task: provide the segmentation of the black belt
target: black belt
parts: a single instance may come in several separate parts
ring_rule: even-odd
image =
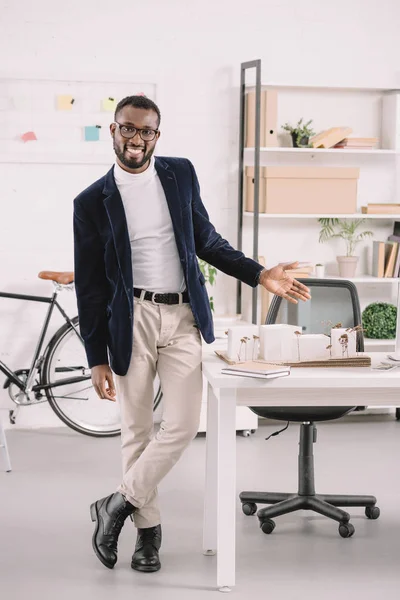
[[[141,297],[145,300],[151,301],[155,304],[165,304],[172,305],[174,304],[189,303],[189,298],[187,290],[182,293],[154,293],[149,291],[145,291],[138,288],[134,288],[133,293],[135,297]],[[144,296],[141,295],[144,291]]]

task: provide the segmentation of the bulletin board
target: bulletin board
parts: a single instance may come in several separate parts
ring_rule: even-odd
[[[115,159],[108,125],[114,120],[114,109],[119,100],[130,95],[143,94],[156,102],[156,84],[139,82],[113,82],[0,79],[0,162],[21,163],[100,164],[108,164]]]

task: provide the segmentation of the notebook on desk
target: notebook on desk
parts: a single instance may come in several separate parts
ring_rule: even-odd
[[[222,369],[221,373],[229,375],[249,377],[267,379],[287,376],[290,375],[290,366],[279,366],[275,364],[262,363],[253,361],[248,361],[235,365],[231,365]]]

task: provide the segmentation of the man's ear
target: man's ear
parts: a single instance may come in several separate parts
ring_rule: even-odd
[[[114,138],[114,134],[115,134],[116,127],[115,123],[111,123],[113,124],[110,124],[110,133],[113,138]]]

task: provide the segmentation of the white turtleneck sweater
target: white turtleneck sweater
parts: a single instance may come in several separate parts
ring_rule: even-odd
[[[185,280],[176,244],[172,223],[166,198],[155,167],[155,160],[153,155],[149,166],[144,172],[137,174],[132,174],[122,169],[118,164],[114,164],[114,178],[122,199],[126,216],[131,247],[133,276],[134,287],[153,292],[182,292],[185,288]]]

